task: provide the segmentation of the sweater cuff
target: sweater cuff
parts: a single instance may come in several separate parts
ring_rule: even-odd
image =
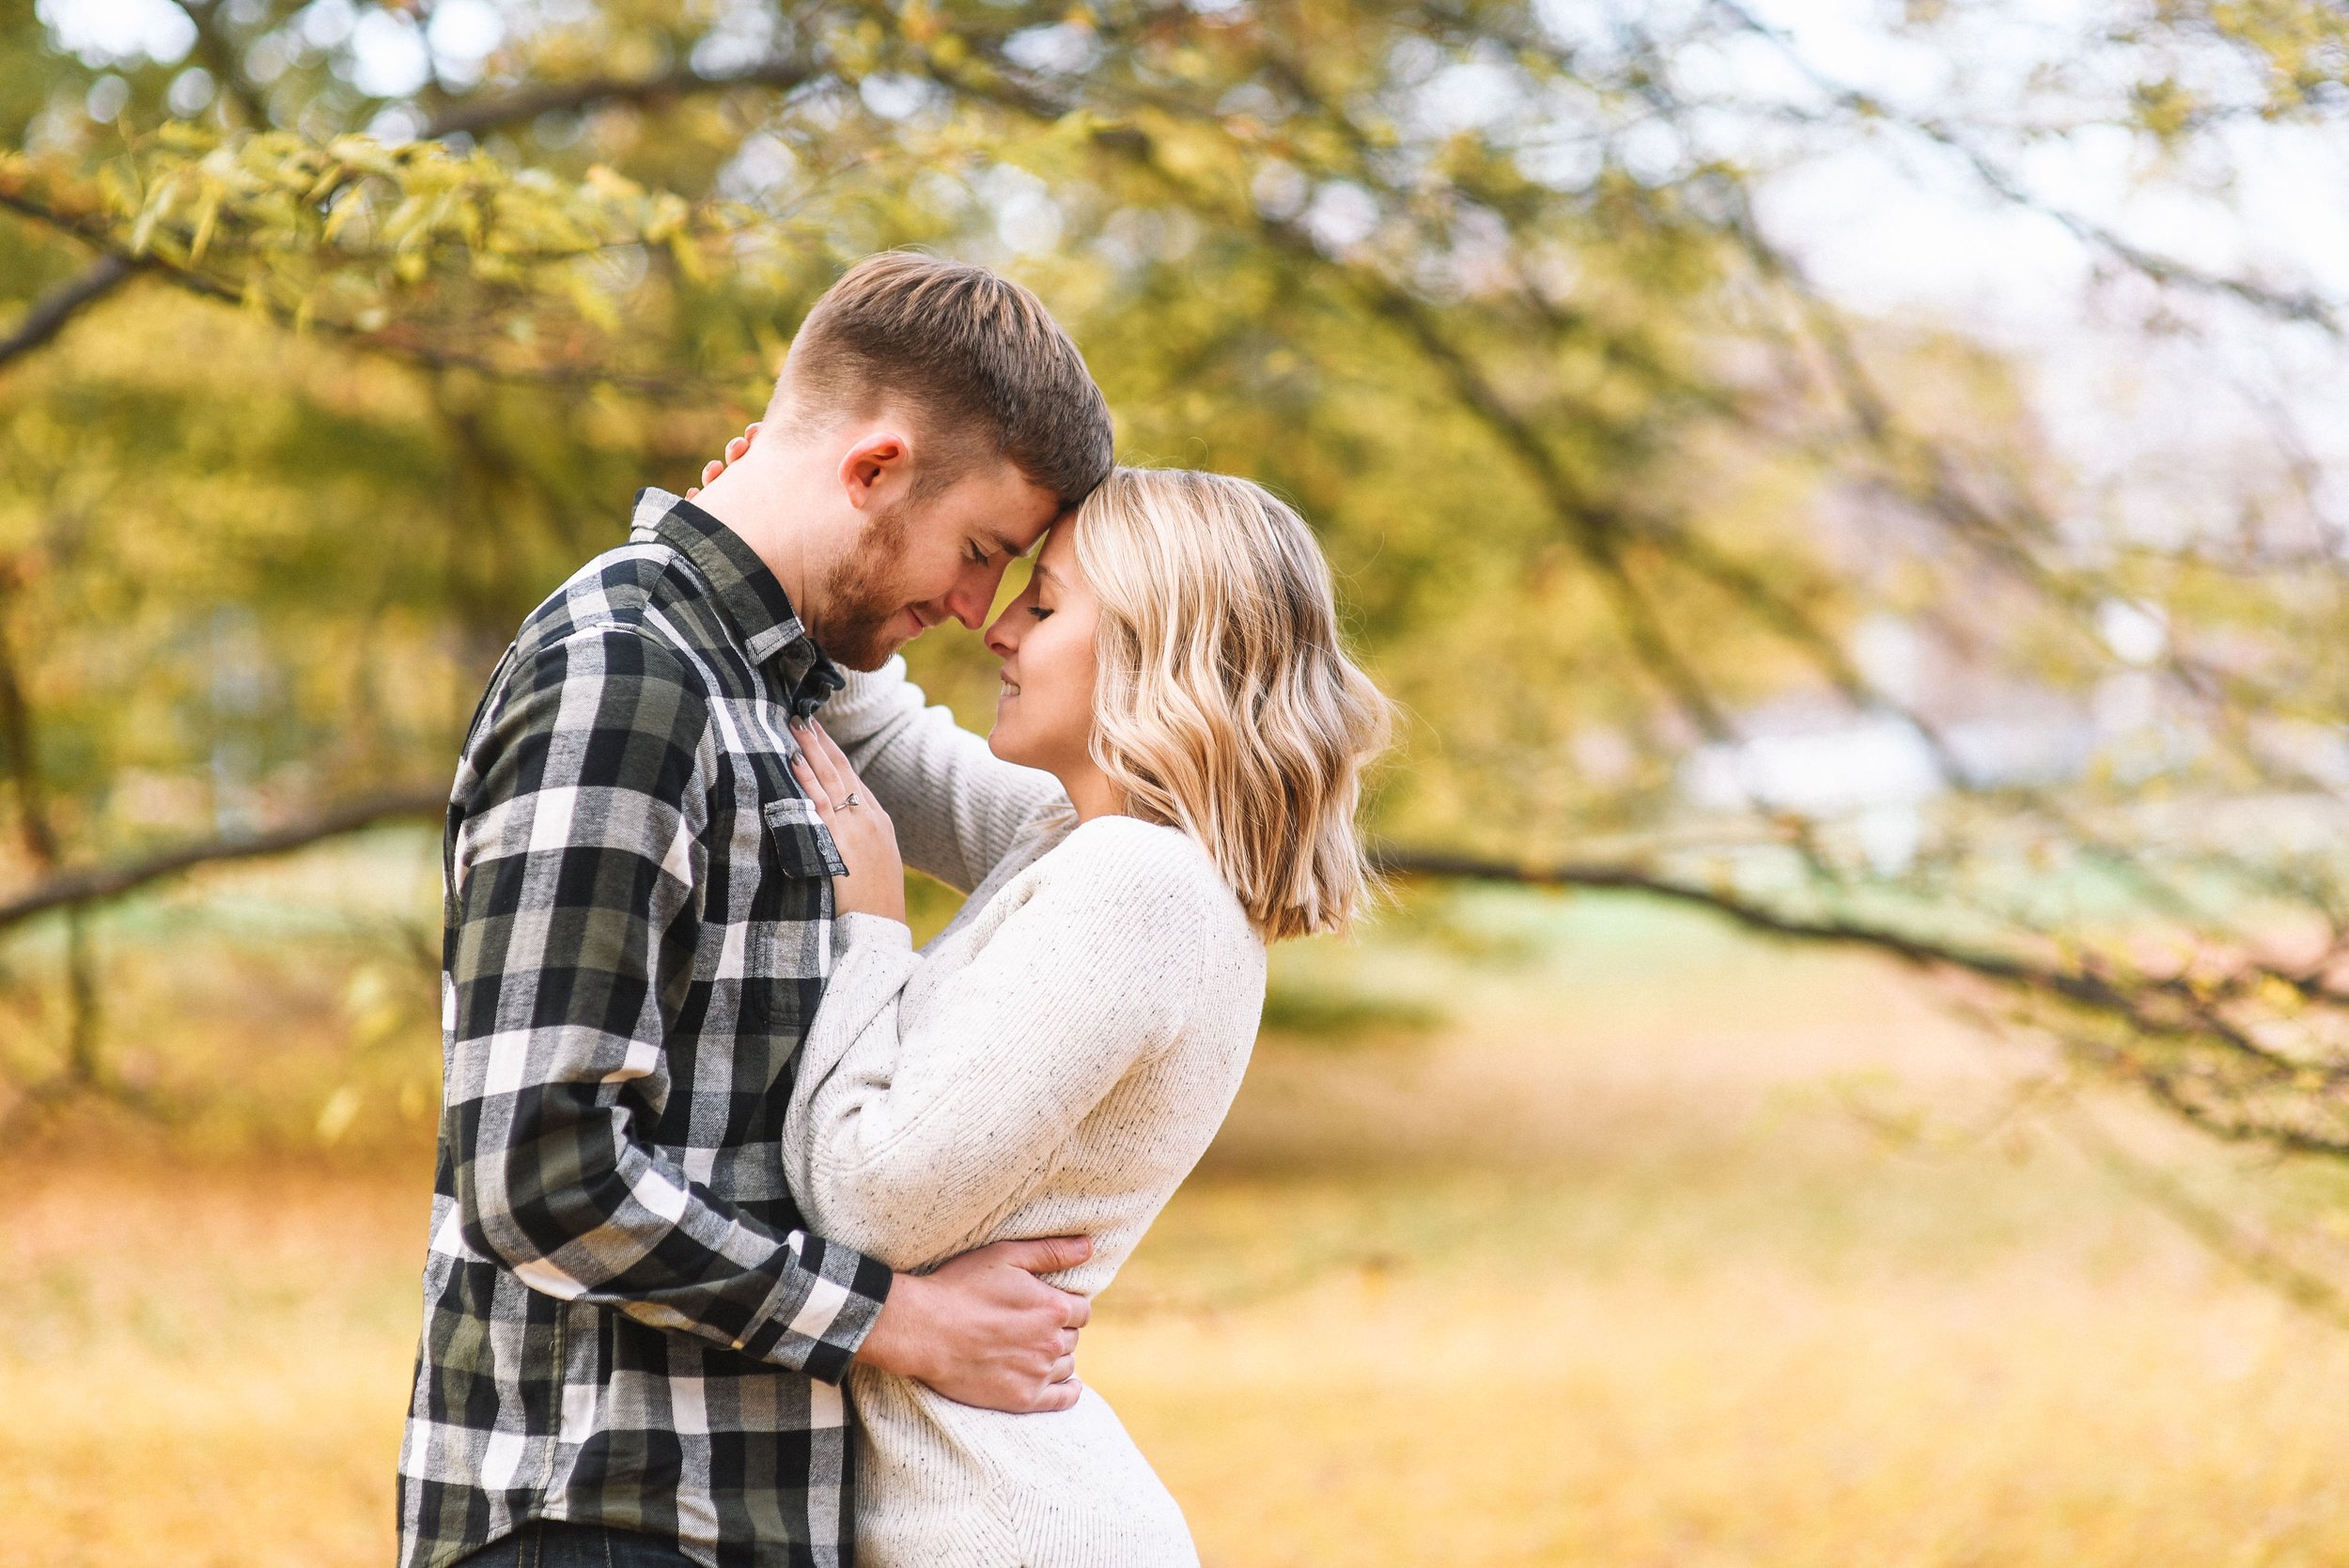
[[[832,695],[818,715],[828,730],[845,745],[857,743],[886,721],[910,683],[903,656],[894,656],[877,672],[844,671],[843,688]],[[911,706],[920,707],[919,698]]]
[[[852,953],[872,952],[910,952],[912,947],[910,930],[905,923],[887,917],[858,911],[836,915],[832,926],[832,954],[836,963],[847,959]]]

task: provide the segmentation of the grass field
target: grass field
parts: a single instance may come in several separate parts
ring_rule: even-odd
[[[1470,912],[1513,931],[1514,963],[1469,963],[1425,942],[1299,953],[1290,984],[1333,991],[1368,982],[1446,1016],[1432,1031],[1360,1026],[1268,1040],[1225,1137],[1101,1307],[1082,1360],[1185,1503],[1209,1565],[2317,1565],[2349,1561],[2349,1340],[2239,1279],[2058,1142],[2003,1136],[1889,1145],[1855,1122],[1839,1086],[1968,1119],[2010,1069],[1884,968],[1750,945],[1634,903],[1488,900]],[[8,1156],[8,1214],[1,1223],[0,1564],[338,1565],[389,1561],[392,1467],[411,1358],[429,1157],[412,1142],[369,1158],[197,1155],[81,1135]]]

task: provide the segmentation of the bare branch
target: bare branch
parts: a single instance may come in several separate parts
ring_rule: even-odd
[[[40,768],[34,713],[18,671],[5,614],[17,585],[12,571],[0,573],[0,739],[7,747],[7,768],[16,794],[21,832],[33,862],[46,875],[54,875],[61,860],[61,844],[48,808],[48,796]],[[66,1082],[94,1089],[101,1080],[98,966],[84,905],[69,909],[66,952],[67,1050]]]
[[[2030,193],[2017,179],[1949,123],[1903,114],[1887,102],[1820,71],[1800,54],[1787,34],[1756,15],[1738,0],[1711,0],[1714,8],[1735,26],[1775,45],[1786,60],[1842,110],[1863,121],[1901,127],[1957,157],[1994,196],[2055,222],[2085,245],[2159,285],[2232,299],[2276,318],[2312,324],[2335,338],[2349,335],[2341,303],[2311,291],[2277,288],[2249,279],[2209,271],[2136,244],[2107,226]]]
[[[64,873],[0,905],[0,931],[55,909],[78,907],[117,898],[174,877],[210,865],[281,855],[393,820],[437,817],[446,809],[446,789],[416,787],[361,798],[272,830],[246,835],[230,835],[187,844],[138,861]]]
[[[16,587],[4,565],[0,563],[0,746],[5,748],[6,772],[16,797],[21,835],[35,864],[45,874],[53,872],[60,861],[60,846],[47,809],[47,798],[39,769],[34,716],[18,672],[6,615]]]
[[[754,85],[786,91],[816,78],[821,71],[813,60],[800,55],[770,59],[738,71],[705,75],[686,65],[646,78],[591,77],[570,82],[546,84],[500,95],[455,101],[431,116],[422,134],[427,138],[442,138],[461,133],[475,135],[554,112],[574,111],[613,103],[646,105],[696,94]]]
[[[2092,1010],[2150,1038],[2194,1043],[2221,1049],[2270,1070],[2306,1072],[2310,1068],[2264,1048],[2213,1010],[2228,988],[2199,984],[2183,976],[2134,975],[2116,978],[2090,960],[2069,967],[1951,943],[1856,920],[1806,918],[1783,913],[1725,889],[1680,881],[1637,865],[1584,862],[1519,863],[1430,848],[1385,846],[1373,850],[1373,863],[1383,875],[1495,881],[1520,885],[1636,892],[1712,911],[1756,934],[1781,939],[1874,951],[1916,968],[1973,976],[2030,995]],[[2261,966],[2246,964],[2243,984],[2262,984],[2269,975],[2291,985],[2292,978]]]
[[[1661,618],[1631,573],[1623,554],[1626,520],[1584,492],[1532,427],[1511,411],[1478,365],[1446,337],[1432,310],[1412,295],[1361,268],[1341,268],[1343,277],[1366,306],[1402,329],[1422,353],[1451,382],[1456,398],[1520,461],[1597,579],[1625,634],[1641,663],[1665,686],[1686,716],[1710,739],[1730,738],[1732,727],[1702,679],[1667,635]]]
[[[68,910],[66,970],[68,1012],[66,1066],[67,1080],[87,1089],[95,1089],[101,1081],[100,986],[87,906],[77,905]]]
[[[1476,364],[1449,338],[1425,303],[1371,270],[1331,262],[1300,225],[1267,218],[1251,210],[1232,217],[1252,226],[1265,241],[1312,265],[1329,268],[1368,310],[1395,325],[1453,388],[1457,400],[1518,460],[1550,506],[1594,574],[1634,655],[1700,732],[1714,739],[1729,738],[1733,729],[1703,681],[1678,650],[1624,557],[1626,520],[1579,485],[1529,425],[1516,415]],[[930,74],[949,88],[1042,120],[1056,121],[1077,105],[1056,100],[1019,80],[1007,63],[990,56],[996,73],[983,80],[961,76],[929,61]],[[1095,140],[1161,180],[1174,181],[1156,157],[1149,134],[1128,124],[1101,133]]]
[[[1920,968],[1955,970],[1995,981],[2049,992],[2076,1001],[2108,1002],[2115,999],[2108,985],[2092,977],[2033,966],[2014,958],[1954,947],[1853,922],[1807,920],[1787,916],[1721,890],[1684,883],[1632,865],[1564,862],[1522,864],[1433,849],[1389,846],[1373,851],[1374,865],[1383,875],[1506,882],[1519,885],[1635,892],[1710,910],[1751,931],[1775,939],[1870,949]]]
[[[132,276],[135,267],[120,256],[110,253],[101,256],[81,273],[36,301],[13,333],[0,342],[0,366],[40,348],[54,338],[81,311],[112,292]]]
[[[2257,1281],[2279,1292],[2297,1305],[2337,1326],[2349,1327],[2349,1298],[2339,1286],[2287,1257],[2273,1243],[2240,1227],[2219,1210],[2193,1195],[2170,1174],[2130,1155],[2075,1102],[2067,1114],[2050,1118],[2050,1124],[2125,1188],[2165,1214],[2212,1251]]]
[[[195,54],[254,127],[266,127],[271,123],[266,100],[245,71],[235,43],[220,27],[220,0],[174,0],[179,9],[187,16],[196,33]]]

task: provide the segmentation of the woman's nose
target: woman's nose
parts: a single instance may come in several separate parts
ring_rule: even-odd
[[[984,637],[984,645],[998,657],[1007,659],[1016,650],[1018,638],[1013,628],[1013,613],[1007,610],[988,626]]]

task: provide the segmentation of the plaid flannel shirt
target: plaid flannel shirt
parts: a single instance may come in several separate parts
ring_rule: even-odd
[[[452,792],[444,843],[444,1097],[420,1355],[399,1465],[403,1568],[438,1568],[537,1517],[645,1532],[715,1568],[847,1564],[853,1555],[849,1416],[837,1385],[889,1289],[885,1266],[809,1234],[785,1181],[778,1143],[802,1035],[817,1006],[831,951],[831,874],[844,870],[835,847],[788,771],[787,713],[812,711],[841,680],[805,634],[778,582],[736,536],[686,501],[644,491],[628,544],[591,562],[529,617],[492,677],[470,729]]]

